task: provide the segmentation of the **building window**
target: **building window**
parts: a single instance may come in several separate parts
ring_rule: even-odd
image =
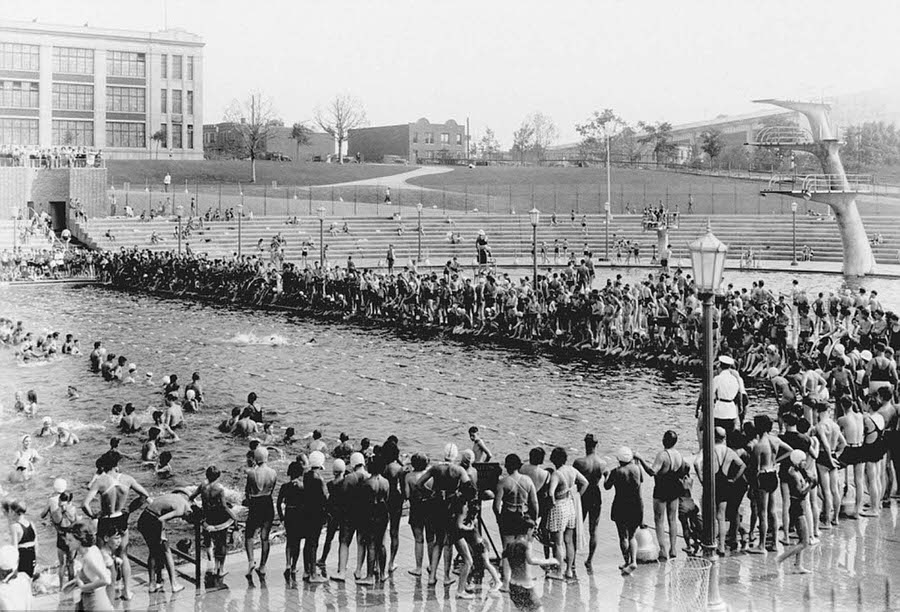
[[[191,123],[187,127],[187,149],[194,149],[194,127]]]
[[[418,137],[418,132],[414,132],[413,135],[412,139],[412,143],[417,144],[419,140],[418,141],[419,135]]]
[[[187,65],[186,76],[186,80],[190,81],[194,81],[194,57],[189,55],[186,59]]]
[[[182,90],[174,89],[172,91],[172,114],[182,114],[183,110],[182,105]]]
[[[194,92],[191,90],[189,90],[185,92],[186,94],[186,113],[193,116],[194,110]]]
[[[161,54],[161,78],[165,79],[168,78],[168,54]]]
[[[167,107],[167,92],[166,88],[161,90],[160,107],[160,112],[164,114],[168,112]]]
[[[141,78],[145,78],[145,54],[139,53],[116,51],[109,51],[107,55],[107,74],[111,76],[136,77]]]
[[[39,108],[39,88],[38,83],[34,82],[10,81],[0,81],[0,107],[5,108]]]
[[[9,70],[39,71],[40,62],[39,59],[39,46],[35,45],[27,45],[11,43],[0,43],[0,69]]]
[[[434,136],[433,132],[426,132],[425,135],[425,139],[424,143],[427,144],[434,144]]]
[[[461,133],[457,133],[456,136],[456,145],[460,147],[463,143],[463,134]]]
[[[93,146],[94,141],[93,134],[93,121],[65,120],[52,120],[52,142],[53,146]]]
[[[166,124],[162,124],[157,132],[161,137],[158,141],[157,147],[168,148],[168,130]]]
[[[145,148],[146,144],[146,136],[145,123],[141,122],[106,122],[106,138],[107,146],[113,147],[130,148]]]
[[[0,145],[38,145],[38,119],[0,118]]]
[[[173,131],[172,148],[179,149],[183,148],[182,133],[182,124],[178,123],[173,123],[172,126]]]
[[[94,51],[90,49],[59,47],[53,47],[53,73],[78,74],[86,74],[93,75],[94,71]]]
[[[90,111],[94,109],[93,85],[84,85],[60,83],[54,83],[52,87],[52,108],[55,110],[75,110]]]
[[[142,88],[109,86],[107,89],[107,105],[106,110],[113,112],[122,112],[145,113],[145,90]]]
[[[183,64],[182,60],[183,56],[179,55],[172,55],[172,78],[180,81],[183,77]]]
[[[441,133],[440,136],[440,140],[441,144],[449,144],[449,133]]]

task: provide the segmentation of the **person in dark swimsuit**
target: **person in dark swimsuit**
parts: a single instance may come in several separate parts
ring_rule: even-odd
[[[796,556],[795,565],[795,572],[806,574],[811,572],[802,565],[802,551],[809,546],[809,527],[806,520],[804,502],[811,488],[811,484],[801,466],[806,461],[806,453],[795,449],[790,455],[790,466],[786,475],[789,491],[789,514],[791,523],[795,526],[800,539],[797,545],[786,548],[784,552],[776,558],[781,563],[792,556]]]
[[[303,476],[303,484],[304,498],[302,514],[304,525],[302,535],[305,539],[303,554],[304,560],[304,580],[311,583],[325,582],[327,579],[317,574],[316,569],[316,556],[318,544],[322,528],[326,520],[326,504],[328,492],[326,485],[321,475],[325,460],[324,454],[320,451],[312,451],[309,457],[309,469]]]
[[[632,451],[627,447],[621,447],[617,453],[618,466],[611,471],[604,482],[604,488],[608,490],[614,488],[616,493],[611,507],[611,519],[616,523],[621,551],[625,562],[618,567],[626,576],[637,568],[636,561],[637,544],[635,538],[636,529],[643,523],[643,506],[640,489],[642,478],[641,469],[635,461]]]
[[[227,552],[227,535],[232,526],[237,523],[237,518],[226,502],[224,486],[218,481],[221,474],[217,466],[209,466],[206,471],[206,482],[197,487],[188,500],[192,501],[198,496],[202,498],[203,518],[202,527],[205,534],[206,548],[212,547],[215,566],[213,576],[214,582],[220,582],[224,572],[224,564]]]
[[[294,461],[288,467],[288,481],[280,487],[276,503],[277,512],[285,531],[286,568],[284,574],[286,580],[296,579],[296,569],[300,554],[300,547],[304,529],[304,499],[303,466],[300,462]]]
[[[586,477],[588,484],[581,495],[582,515],[582,520],[588,519],[589,543],[588,555],[585,561],[585,566],[590,570],[597,543],[596,533],[602,506],[602,499],[600,487],[600,482],[604,476],[609,471],[605,461],[596,454],[597,441],[593,434],[587,433],[584,440],[585,448],[585,457],[577,459],[573,462],[573,467]],[[547,491],[549,491],[549,477],[547,483]],[[540,491],[538,500],[540,505]]]
[[[13,538],[13,544],[17,547],[19,556],[17,571],[25,574],[34,579],[36,565],[36,534],[33,524],[25,518],[26,508],[22,502],[15,500],[3,502],[2,507],[10,524],[10,528]]]
[[[682,477],[690,471],[679,451],[673,449],[678,440],[677,434],[669,429],[663,436],[662,442],[664,448],[656,457],[652,467],[644,469],[655,479],[653,494],[653,502],[656,531],[660,549],[659,557],[662,561],[667,558],[676,558],[679,501],[684,491]],[[668,550],[667,552],[665,530],[668,525]]]
[[[249,568],[246,575],[248,582],[252,584],[252,575],[255,570],[261,581],[266,581],[266,564],[268,559],[270,547],[269,536],[275,514],[275,510],[272,497],[276,483],[276,471],[267,464],[268,452],[266,448],[259,447],[254,450],[255,467],[246,469],[247,479],[245,489],[245,496],[248,509],[247,520],[245,526],[245,550],[247,555]],[[254,550],[256,531],[260,531],[261,550],[259,567],[255,563]]]
[[[372,585],[385,579],[386,560],[386,550],[384,541],[389,521],[389,511],[388,504],[389,486],[387,480],[383,475],[385,464],[383,456],[375,455],[367,466],[368,477],[359,483],[359,492],[358,504],[362,517],[358,526],[358,536],[366,549],[367,576],[363,579],[357,579],[357,585]]]
[[[384,476],[387,480],[389,485],[388,499],[390,547],[390,556],[388,562],[388,572],[393,573],[396,568],[396,558],[399,547],[399,531],[404,498],[402,487],[402,482],[404,474],[403,467],[399,460],[399,447],[392,442],[386,442],[381,449],[385,461]]]

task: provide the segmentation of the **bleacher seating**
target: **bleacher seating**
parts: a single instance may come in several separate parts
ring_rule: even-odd
[[[527,215],[455,213],[452,223],[435,211],[423,217],[422,256],[436,266],[456,255],[462,263],[470,264],[475,255],[474,240],[480,228],[486,232],[494,257],[503,259],[516,258],[523,264],[530,263],[532,229]],[[398,222],[389,217],[326,217],[324,224],[324,241],[328,246],[327,258],[330,264],[344,263],[350,254],[361,265],[374,265],[384,259],[389,243],[394,245],[398,265],[417,256],[416,218],[404,220],[404,235],[398,235]],[[729,246],[732,259],[739,260],[742,249],[752,248],[759,260],[790,260],[792,256],[792,231],[790,215],[722,215],[712,217],[713,232]],[[154,250],[173,250],[177,248],[176,230],[178,222],[173,218],[145,222],[132,218],[97,218],[89,220],[84,228],[99,248],[139,247]],[[319,258],[319,218],[301,217],[299,225],[286,224],[286,216],[243,218],[241,230],[243,254],[258,253],[257,244],[261,238],[266,254],[273,235],[280,232],[286,240],[286,261],[300,261],[303,241],[313,243],[308,248],[310,262]],[[567,218],[551,227],[549,216],[542,216],[537,233],[538,245],[546,241],[548,256],[552,260],[554,239],[567,239],[569,251],[581,255],[586,241],[596,258],[602,258],[605,250],[604,216],[588,215],[588,236],[582,234],[580,219],[573,226]],[[805,244],[812,248],[814,261],[841,262],[842,248],[837,226],[832,219],[797,216],[797,257]],[[238,221],[207,222],[203,230],[196,230],[182,242],[196,252],[205,252],[214,257],[228,257],[237,251]],[[639,243],[643,261],[649,261],[656,241],[656,232],[643,230],[640,215],[616,215],[609,227],[610,256],[614,257],[614,240],[623,239]],[[869,235],[881,234],[884,242],[874,249],[877,261],[896,264],[900,238],[900,217],[874,216],[863,219]],[[679,228],[670,230],[669,240],[675,258],[687,260],[687,243],[705,232],[707,215],[681,215]],[[447,236],[451,232],[461,235],[462,243],[452,245]],[[163,240],[156,244],[150,244],[153,231]],[[349,227],[349,235],[340,231],[345,220]],[[104,236],[108,231],[116,238],[113,242]],[[338,231],[331,236],[332,222]]]

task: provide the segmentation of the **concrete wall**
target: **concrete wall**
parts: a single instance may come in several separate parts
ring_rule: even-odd
[[[107,199],[106,192],[107,172],[106,168],[62,169],[36,169],[21,167],[0,167],[0,217],[8,219],[12,217],[12,208],[24,209],[32,201],[36,212],[46,211],[50,212],[49,202],[62,201],[78,198],[85,207],[89,215],[94,211],[102,211]]]

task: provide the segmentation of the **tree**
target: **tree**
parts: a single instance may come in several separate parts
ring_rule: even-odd
[[[323,109],[317,108],[315,112],[316,123],[336,140],[340,162],[343,163],[343,144],[348,138],[349,130],[367,125],[368,121],[362,102],[357,98],[349,94],[339,94]]]
[[[531,150],[534,144],[534,128],[526,119],[513,134],[513,143],[510,151],[519,156],[519,160],[523,162],[525,153]]]
[[[265,153],[267,141],[274,136],[278,120],[275,115],[271,99],[265,96],[260,91],[252,91],[243,103],[234,100],[229,107],[225,114],[225,120],[232,124],[236,137],[236,145],[241,152],[250,158],[251,166],[251,182],[256,182],[256,161],[258,157]]]
[[[158,160],[158,154],[160,145],[166,146],[167,136],[167,130],[165,124],[151,136],[151,140],[156,143],[156,157]]]
[[[292,127],[291,135],[291,139],[295,141],[296,145],[296,150],[295,161],[299,161],[300,153],[300,146],[307,145],[310,143],[312,130],[303,122],[295,122]]]
[[[558,138],[559,133],[557,127],[551,118],[538,111],[531,114],[525,119],[531,124],[534,133],[532,150],[537,155],[538,159],[543,159],[548,148],[554,144]]]
[[[628,125],[611,109],[607,108],[600,112],[594,111],[588,121],[582,124],[576,124],[576,131],[582,138],[579,147],[583,156],[592,158],[599,157],[605,160],[606,154],[606,138],[610,138],[610,149],[612,155],[613,142]]]
[[[486,127],[483,134],[476,145],[477,154],[483,159],[488,160],[500,152],[500,146],[494,132],[490,127]]]
[[[704,131],[701,135],[701,150],[709,156],[711,164],[720,154],[724,147],[724,139],[721,131],[713,129]]]
[[[639,122],[637,127],[644,132],[638,139],[638,143],[652,145],[655,160],[658,165],[661,158],[665,164],[669,160],[676,149],[676,145],[671,140],[672,125],[667,122],[659,122],[655,124],[650,124],[643,122]]]

